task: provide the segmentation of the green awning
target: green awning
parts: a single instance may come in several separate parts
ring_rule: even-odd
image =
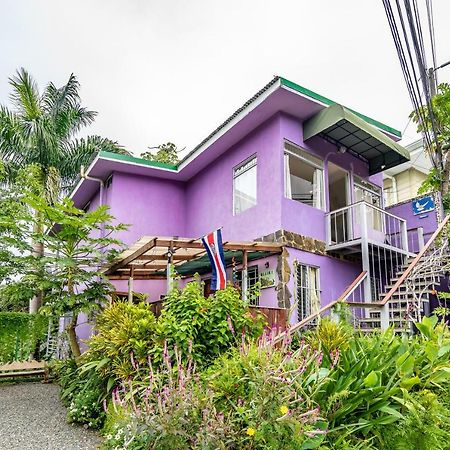
[[[400,145],[392,140],[383,133],[365,121],[343,106],[338,104],[334,104],[324,109],[320,112],[304,122],[303,127],[304,140],[308,140],[314,136],[318,135],[351,153],[358,157],[367,161],[369,165],[369,172],[371,175],[396,166],[410,160],[409,152]]]

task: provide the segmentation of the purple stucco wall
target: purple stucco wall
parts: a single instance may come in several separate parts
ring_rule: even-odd
[[[199,237],[219,227],[223,227],[222,233],[225,240],[252,240],[272,232],[280,228],[281,206],[281,190],[282,182],[280,164],[280,118],[277,114],[251,133],[237,144],[232,147],[217,160],[188,182],[186,192],[186,231],[188,237]],[[233,168],[255,154],[257,155],[257,204],[237,215],[233,215]]]
[[[393,214],[406,220],[408,232],[408,240],[410,248],[410,251],[416,252],[419,250],[417,240],[417,234],[416,230],[418,227],[422,227],[424,232],[424,241],[426,243],[438,226],[437,211],[439,204],[437,205],[435,210],[428,212],[424,214],[416,215],[413,214],[413,209],[412,204],[415,199],[411,199],[410,201],[398,204],[385,209]]]
[[[110,211],[118,223],[130,224],[129,230],[118,233],[118,238],[130,245],[143,236],[185,236],[185,192],[183,184],[179,182],[120,173],[114,173],[111,188]]]
[[[296,300],[294,261],[304,264],[319,267],[319,272],[321,296],[321,305],[324,306],[339,298],[344,291],[355,279],[360,274],[362,269],[359,264],[340,260],[327,256],[319,255],[291,248],[288,248],[289,254],[289,265],[292,271],[290,280],[288,284],[289,289],[292,295],[291,302],[292,306]],[[297,322],[297,307],[292,310],[291,323]]]

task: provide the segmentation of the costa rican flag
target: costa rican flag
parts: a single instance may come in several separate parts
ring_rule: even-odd
[[[223,249],[221,230],[219,229],[210,233],[202,238],[202,241],[208,255],[212,268],[211,290],[218,290],[225,289],[226,285],[226,278],[225,261]]]

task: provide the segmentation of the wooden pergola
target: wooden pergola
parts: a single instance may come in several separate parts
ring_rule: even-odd
[[[128,279],[129,293],[129,298],[132,298],[133,288],[133,280],[167,279],[169,290],[171,281],[171,269],[183,277],[189,277],[197,273],[201,274],[211,272],[210,263],[201,239],[195,239],[175,237],[166,237],[144,236],[119,255],[118,257],[109,267],[105,268],[105,275],[112,280]],[[247,265],[249,261],[280,253],[282,249],[282,244],[265,242],[240,242],[224,241],[223,246],[227,266],[232,261],[242,264],[243,295],[245,295],[247,275]]]

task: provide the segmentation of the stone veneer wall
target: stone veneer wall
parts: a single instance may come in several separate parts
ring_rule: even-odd
[[[278,257],[277,264],[278,285],[276,286],[278,307],[283,308],[289,308],[291,304],[290,300],[292,296],[288,286],[292,272],[288,261],[289,257],[289,253],[286,247],[289,247],[321,255],[326,255],[326,249],[325,242],[282,229],[275,232],[257,239],[257,241],[272,242],[280,243],[286,246]]]

